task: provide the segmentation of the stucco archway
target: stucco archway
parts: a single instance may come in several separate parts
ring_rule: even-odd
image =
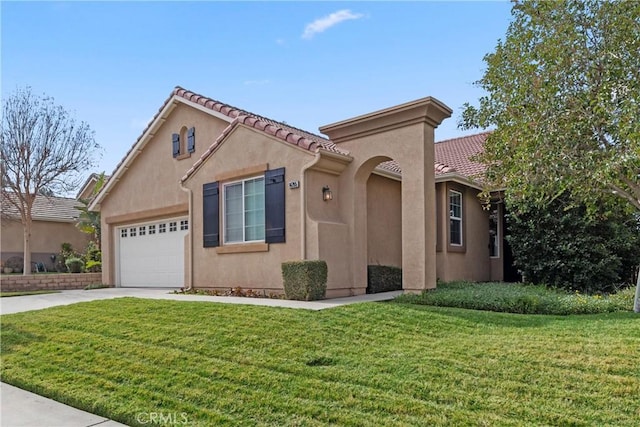
[[[366,267],[367,261],[366,182],[372,170],[382,161],[393,159],[402,164],[402,250],[403,290],[415,293],[436,286],[436,241],[434,155],[434,130],[445,118],[450,117],[452,110],[436,99],[428,97],[319,128],[342,148],[348,150],[354,159],[341,175],[340,186],[348,203],[341,205],[342,214],[351,225],[350,229],[353,294],[365,293],[367,280]]]
[[[402,207],[401,192],[402,188],[401,167],[396,161],[383,156],[366,179],[365,183],[366,199],[365,209],[366,213],[366,250],[367,257],[366,262],[368,274],[367,293],[380,292],[375,288],[371,288],[372,284],[369,268],[373,266],[396,267],[402,268]],[[370,163],[365,168],[370,169]]]

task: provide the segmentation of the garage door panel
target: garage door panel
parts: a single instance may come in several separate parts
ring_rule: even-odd
[[[186,217],[126,226],[119,229],[117,235],[119,239],[119,267],[120,286],[127,287],[182,287],[184,283],[184,238],[188,231],[188,223]]]

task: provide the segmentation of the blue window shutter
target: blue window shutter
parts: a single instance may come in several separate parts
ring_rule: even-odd
[[[172,136],[173,158],[177,157],[180,153],[180,139],[179,134],[175,133]]]
[[[188,145],[188,152],[191,153],[195,152],[195,127],[193,127],[188,130],[188,135],[187,139]]]
[[[219,184],[218,182],[203,184],[203,247],[217,247],[220,245],[219,234]]]
[[[265,239],[266,243],[282,243],[286,241],[285,236],[285,168],[265,171],[265,221],[266,225],[265,234]]]

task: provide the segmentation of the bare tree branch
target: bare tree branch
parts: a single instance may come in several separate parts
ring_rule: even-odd
[[[2,126],[0,136],[0,151],[3,215],[7,204],[13,207],[19,212],[24,229],[24,273],[29,274],[31,264],[30,243],[33,202],[38,194],[61,194],[75,189],[79,183],[81,173],[94,165],[94,156],[100,147],[95,141],[93,132],[85,122],[77,123],[62,106],[55,105],[52,98],[44,96],[40,97],[33,95],[29,87],[18,91],[4,101],[2,115]]]

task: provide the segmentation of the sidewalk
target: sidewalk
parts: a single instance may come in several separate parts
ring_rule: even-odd
[[[0,417],[0,426],[5,427],[110,427],[126,426],[125,425],[66,405],[55,401],[4,383],[0,383],[0,402],[2,409]]]
[[[81,290],[62,291],[57,293],[0,298],[0,314],[8,314],[96,300],[130,297],[153,299],[241,304],[314,310],[321,310],[355,303],[391,300],[403,292],[399,291],[316,301],[299,301],[259,298],[210,296],[182,294],[172,294],[170,289],[114,288],[106,288],[87,291]],[[69,406],[4,383],[0,383],[0,401],[2,410],[0,414],[0,427],[116,427],[125,425]]]

